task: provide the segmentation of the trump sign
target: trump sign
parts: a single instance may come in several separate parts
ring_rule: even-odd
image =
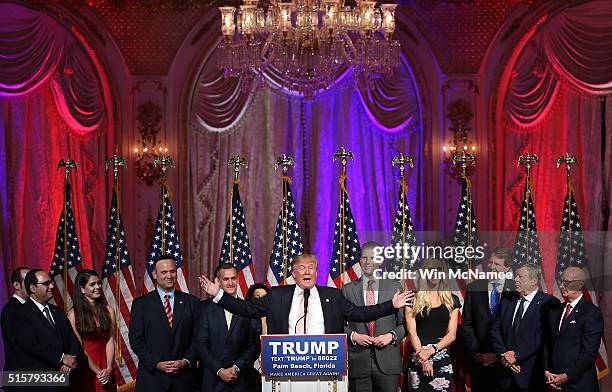
[[[262,349],[262,372],[265,377],[292,377],[341,376],[347,374],[347,357],[346,344],[347,338],[345,334],[328,334],[324,335],[262,335],[261,339]]]

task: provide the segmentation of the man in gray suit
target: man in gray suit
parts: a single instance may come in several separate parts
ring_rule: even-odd
[[[352,392],[363,392],[378,391],[382,392],[397,391],[399,378],[402,368],[402,360],[399,348],[399,344],[405,336],[406,332],[403,312],[401,308],[396,314],[383,317],[369,323],[349,322],[345,330],[349,338],[349,387]],[[374,242],[366,242],[361,249],[361,255],[359,263],[362,270],[362,277],[342,287],[342,291],[345,297],[356,305],[361,306],[381,303],[390,299],[397,290],[402,291],[400,281],[388,280],[377,280],[374,275],[374,270],[381,265],[374,262],[374,248],[382,245]]]

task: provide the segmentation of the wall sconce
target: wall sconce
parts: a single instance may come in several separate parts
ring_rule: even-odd
[[[164,155],[168,152],[168,148],[158,143],[157,136],[160,130],[162,117],[161,108],[156,102],[148,101],[138,106],[137,110],[138,132],[141,134],[136,146],[133,150],[135,158],[135,162],[134,166],[136,175],[141,181],[145,182],[147,186],[151,186],[162,177],[162,173],[161,168],[155,166],[154,162],[157,157]]]
[[[459,181],[461,178],[461,168],[455,165],[453,160],[455,156],[463,151],[474,155],[477,149],[477,145],[469,138],[469,133],[473,130],[468,125],[473,118],[473,114],[468,104],[461,98],[450,103],[448,107],[448,113],[447,117],[451,122],[450,131],[453,133],[451,139],[443,145],[443,160],[446,172]],[[469,165],[465,173],[469,176],[473,173],[474,165]]]

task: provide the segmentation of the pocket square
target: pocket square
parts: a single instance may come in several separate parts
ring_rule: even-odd
[[[568,323],[571,324],[575,324],[576,322],[576,320],[572,320]]]

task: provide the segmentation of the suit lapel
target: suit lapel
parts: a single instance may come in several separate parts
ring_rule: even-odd
[[[542,292],[538,291],[531,301],[522,318],[522,319],[521,323],[519,327],[519,331],[521,331],[524,327],[526,322],[529,318],[533,317],[532,315],[536,314],[536,308],[540,309],[539,308],[540,303],[542,302],[541,293]]]
[[[355,281],[355,284],[352,285],[353,294],[354,294],[357,307],[358,306],[363,306],[365,305],[364,300],[364,294],[361,289],[363,285],[362,281],[363,277]]]
[[[181,292],[175,290],[174,297],[173,319],[172,330],[173,334],[177,329],[177,325],[178,325],[185,306],[185,299]]]
[[[292,284],[293,285],[287,285],[285,290],[286,292],[281,295],[281,311],[283,316],[282,323],[283,326],[286,326],[287,330],[286,334],[291,332],[288,329],[289,319],[289,315],[296,285]]]
[[[330,303],[329,298],[328,298],[326,293],[322,290],[320,286],[316,285],[318,293],[324,320],[324,324],[325,334],[329,330],[328,326],[327,317],[328,312],[333,312],[333,309],[330,308]],[[331,314],[333,313],[328,313]]]
[[[232,331],[237,323],[240,316],[235,314],[232,314],[232,318],[231,319],[229,328],[227,334],[228,339],[229,337],[232,332]],[[224,315],[225,317],[225,314]]]
[[[479,288],[479,295],[482,306],[483,304],[483,309],[486,314],[490,320],[492,318],[491,314],[491,310],[489,300],[489,295],[488,291],[489,287],[488,280],[483,280],[483,286]],[[501,292],[500,294],[500,303],[501,301]],[[499,302],[498,305],[499,307]]]
[[[562,326],[560,331],[558,333],[559,335],[566,331],[571,321],[575,321],[578,316],[580,316],[580,313],[583,307],[584,295],[578,302],[575,307],[571,312],[566,321]],[[565,309],[564,307],[561,313],[562,318],[565,311]]]

